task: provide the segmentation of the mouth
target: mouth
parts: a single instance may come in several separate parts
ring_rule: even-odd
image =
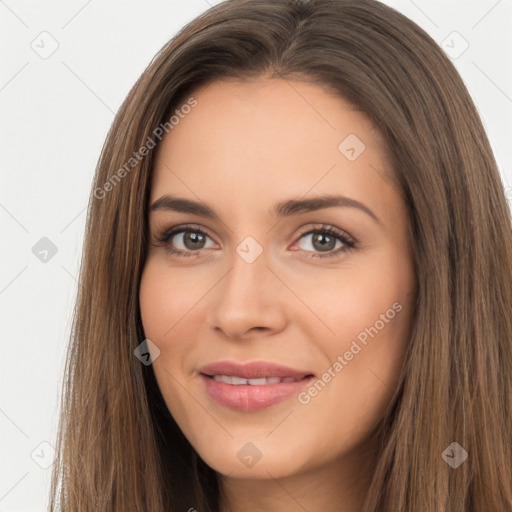
[[[218,382],[224,382],[224,383],[237,386],[242,385],[248,385],[255,386],[268,385],[292,382],[296,382],[302,379],[298,379],[293,377],[272,377],[250,378],[251,379],[234,376],[222,375],[210,375],[204,374],[205,377],[208,377]]]
[[[200,377],[204,384],[207,394],[216,402],[222,406],[231,409],[246,412],[255,411],[266,408],[283,401],[300,392],[315,376],[313,372],[296,369],[268,362],[254,362],[242,364],[229,361],[223,361],[202,367],[199,371]]]

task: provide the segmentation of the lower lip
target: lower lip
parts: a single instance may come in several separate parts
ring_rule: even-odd
[[[204,375],[200,375],[210,396],[220,404],[231,409],[248,412],[263,409],[289,398],[292,395],[297,394],[314,378],[311,376],[304,378],[299,381],[264,385],[233,385],[218,381]]]

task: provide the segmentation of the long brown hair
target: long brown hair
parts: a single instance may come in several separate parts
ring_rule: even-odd
[[[219,491],[215,472],[199,458],[167,410],[151,368],[134,357],[134,350],[145,338],[137,299],[148,241],[147,209],[155,149],[140,158],[140,148],[159,141],[154,129],[163,125],[170,132],[169,118],[199,87],[219,78],[247,79],[260,76],[312,82],[348,100],[368,116],[386,139],[396,182],[407,205],[418,287],[412,333],[399,385],[379,429],[383,442],[363,512],[463,512],[512,510],[512,222],[499,172],[483,127],[467,89],[449,59],[424,31],[397,11],[374,0],[324,0],[318,1],[230,0],[213,7],[184,27],[155,57],[130,92],[116,116],[101,153],[90,198],[77,299],[67,361],[49,510],[69,512],[151,512],[218,509]],[[455,469],[441,455],[455,441],[468,453],[468,459]]]

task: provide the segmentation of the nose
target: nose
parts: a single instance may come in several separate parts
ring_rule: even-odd
[[[269,335],[280,331],[286,327],[286,315],[284,303],[288,297],[282,297],[286,290],[282,283],[269,268],[265,251],[255,260],[250,263],[243,259],[237,252],[233,250],[232,266],[213,290],[210,296],[211,306],[208,313],[208,323],[210,327],[227,338],[235,340],[247,339],[248,334],[252,331],[255,336]]]

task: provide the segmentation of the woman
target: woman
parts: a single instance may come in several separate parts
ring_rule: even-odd
[[[62,415],[50,510],[89,511],[233,510],[442,511],[512,511],[512,228],[503,186],[487,137],[467,90],[450,61],[427,34],[399,13],[373,0],[278,1],[240,0],[221,3],[187,25],[153,60],[122,104],[103,148],[91,196]]]

